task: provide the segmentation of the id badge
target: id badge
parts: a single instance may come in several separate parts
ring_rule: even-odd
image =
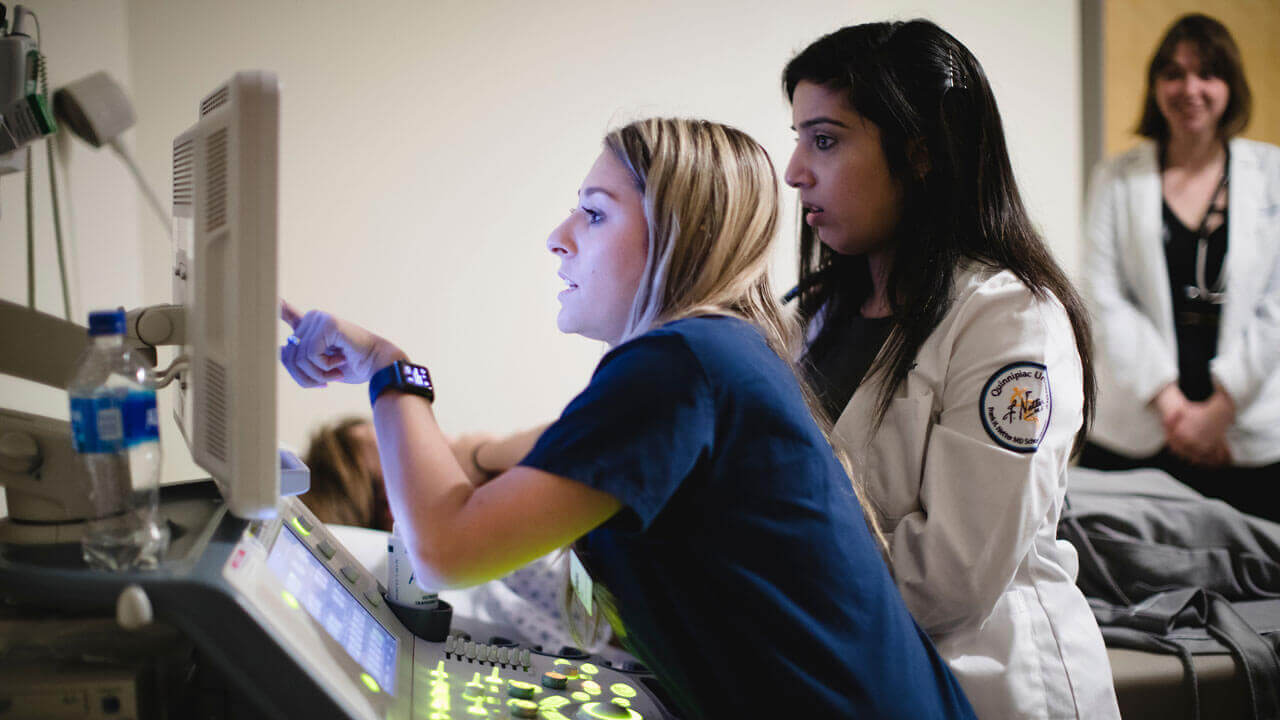
[[[569,555],[569,579],[576,596],[590,618],[593,613],[593,581],[583,565],[576,551],[570,550]]]

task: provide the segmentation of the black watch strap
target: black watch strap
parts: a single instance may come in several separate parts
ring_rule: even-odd
[[[426,367],[405,361],[397,361],[374,373],[370,379],[368,388],[371,407],[376,402],[379,396],[389,390],[417,395],[425,398],[430,402],[434,402],[434,387]]]

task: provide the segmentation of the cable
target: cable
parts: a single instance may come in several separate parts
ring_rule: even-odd
[[[160,389],[166,387],[184,371],[190,368],[189,355],[183,354],[175,358],[166,369],[155,373],[154,389]]]
[[[71,307],[60,218],[60,211],[56,186],[56,170],[51,137],[46,139],[46,146],[56,248],[65,319],[71,321]],[[26,149],[25,193],[26,211],[28,291],[28,304],[31,309],[36,309],[35,241],[34,218],[33,157],[32,148],[28,145]],[[36,54],[37,74],[41,93],[48,98],[47,72],[45,56],[37,50]],[[36,48],[40,47],[42,33],[38,16],[29,10],[25,10],[25,14],[31,17],[36,27]],[[12,133],[6,125],[6,131],[13,137]]]
[[[60,217],[60,208],[57,190],[55,155],[53,147],[54,137],[46,138],[47,159],[49,166],[49,177],[58,264],[64,305],[64,316],[68,321],[72,321],[72,311],[67,273],[63,238]]]
[[[140,169],[120,138],[116,137],[109,141],[110,146],[120,156],[135,178],[144,195],[166,229],[170,227],[170,218],[158,197],[143,176]]]
[[[32,177],[32,153],[29,144],[26,149],[25,196],[27,243],[28,305],[33,311],[36,307],[36,289],[34,241],[34,217]]]
[[[56,178],[56,166],[53,144],[55,135],[51,135],[45,139],[49,178],[51,202],[55,234],[55,239],[64,310],[64,318],[72,322],[72,312],[66,266]],[[42,94],[49,98],[46,67],[46,59],[43,53],[37,53],[38,73]],[[39,34],[39,20],[32,14],[36,21],[37,34]]]
[[[13,133],[3,115],[0,115],[0,126],[8,136],[9,139],[15,149],[21,145],[17,138]]]

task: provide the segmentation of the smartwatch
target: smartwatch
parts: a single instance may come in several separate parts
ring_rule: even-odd
[[[390,390],[421,396],[429,402],[434,402],[434,388],[428,371],[426,367],[405,361],[398,361],[374,373],[368,382],[369,399],[372,406],[383,392]]]

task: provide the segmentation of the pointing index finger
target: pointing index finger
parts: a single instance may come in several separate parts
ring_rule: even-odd
[[[295,331],[302,319],[302,314],[297,311],[289,302],[282,298],[280,300],[280,318],[284,321]]]

